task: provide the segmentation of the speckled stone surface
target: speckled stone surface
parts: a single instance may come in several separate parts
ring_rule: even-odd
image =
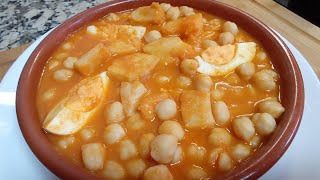
[[[36,38],[40,36],[49,30],[65,21],[69,18],[89,8],[106,2],[111,0],[69,0],[66,2],[62,0],[0,0],[0,51],[1,51],[16,47],[36,40]]]

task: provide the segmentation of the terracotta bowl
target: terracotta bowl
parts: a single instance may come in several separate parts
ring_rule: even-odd
[[[256,19],[242,11],[219,2],[206,0],[165,0],[161,2],[167,2],[177,6],[185,5],[214,14],[228,20],[233,21],[255,38],[261,42],[270,56],[276,70],[280,73],[281,91],[281,97],[282,103],[286,110],[279,121],[278,127],[274,133],[265,144],[254,153],[250,158],[243,162],[232,171],[217,178],[221,179],[237,179],[241,178],[248,179],[258,178],[272,167],[286,151],[293,139],[298,129],[303,112],[304,102],[304,88],[301,74],[297,64],[293,56],[288,48],[280,38],[268,27]],[[44,131],[42,130],[36,107],[36,92],[46,62],[53,52],[67,37],[87,24],[104,16],[109,13],[127,10],[151,4],[152,0],[118,0],[94,7],[81,13],[62,24],[49,34],[38,46],[33,52],[29,58],[24,68],[20,78],[17,91],[16,106],[18,119],[21,130],[28,144],[33,152],[42,163],[55,174],[63,179],[93,179],[97,177],[89,173],[84,169],[75,165],[57,152],[49,141]]]

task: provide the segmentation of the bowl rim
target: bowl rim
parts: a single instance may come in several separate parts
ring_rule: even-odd
[[[42,74],[43,68],[34,67],[39,58],[39,54],[44,53],[46,42],[52,40],[59,33],[73,34],[78,29],[75,25],[81,24],[81,28],[91,21],[81,23],[80,20],[87,16],[99,11],[103,11],[115,6],[133,3],[137,4],[136,8],[145,4],[150,4],[153,0],[143,0],[138,2],[138,0],[116,0],[93,7],[78,14],[60,25],[56,28],[44,38],[31,54],[26,63],[21,74],[18,84],[16,98],[16,109],[19,126],[26,141],[32,151],[41,162],[45,166],[56,175],[65,179],[86,179],[101,178],[89,173],[85,169],[75,165],[65,158],[60,156],[58,152],[54,150],[53,146],[49,143],[48,139],[44,139],[45,134],[41,128],[30,123],[30,116],[39,120],[39,117],[34,117],[34,111],[37,111],[34,107],[26,106],[25,102],[29,102],[36,95],[30,96],[35,93],[30,82],[32,78],[37,78],[34,74]],[[259,20],[245,12],[236,8],[221,2],[205,0],[197,0],[199,4],[213,3],[217,6],[226,8],[236,14],[247,17],[249,23],[255,23],[263,29],[279,44],[290,61],[296,85],[293,89],[296,91],[294,104],[295,110],[290,116],[292,122],[288,123],[282,133],[283,138],[279,138],[269,149],[274,151],[273,154],[266,152],[265,156],[261,157],[254,163],[247,167],[242,169],[238,174],[234,175],[226,174],[217,179],[254,179],[259,177],[271,168],[280,158],[285,152],[291,143],[297,132],[302,118],[304,105],[304,92],[303,81],[301,73],[297,63],[294,57],[285,43],[275,32]],[[169,0],[159,0],[159,2],[165,2],[173,4],[191,4],[191,0],[173,2]],[[268,158],[268,163],[260,163]],[[56,45],[62,42],[55,41]],[[33,115],[29,114],[32,110]],[[71,27],[71,32],[68,33]],[[278,151],[274,149],[279,148]]]

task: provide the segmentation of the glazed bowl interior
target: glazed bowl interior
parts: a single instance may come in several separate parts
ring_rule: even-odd
[[[304,98],[304,92],[302,78],[296,62],[293,56],[282,40],[269,28],[259,21],[245,13],[234,8],[216,1],[202,0],[186,0],[182,1],[174,0],[165,0],[159,2],[167,2],[175,6],[180,6],[184,5],[216,15],[220,17],[234,22],[243,29],[261,42],[268,54],[276,70],[280,75],[280,87],[281,101],[286,110],[280,119],[276,130],[266,143],[257,150],[250,158],[243,162],[232,171],[217,177],[222,179],[257,178],[263,174],[274,165],[288,148],[298,129],[303,112]],[[19,81],[17,92],[17,98],[16,107],[19,124],[23,134],[32,151],[43,164],[59,177],[66,179],[91,179],[98,178],[81,167],[77,166],[59,154],[51,144],[41,126],[36,107],[36,92],[45,64],[55,50],[67,37],[92,21],[99,19],[112,12],[117,12],[136,8],[142,6],[151,4],[152,0],[121,0],[114,1],[97,6],[81,13],[62,24],[49,34],[38,46],[33,52],[29,58],[24,68]]]

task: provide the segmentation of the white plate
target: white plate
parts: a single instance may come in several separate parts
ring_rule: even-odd
[[[1,146],[0,151],[0,179],[31,179],[35,180],[48,179],[57,179],[34,155],[26,143],[20,131],[17,121],[15,109],[15,95],[18,79],[23,67],[31,53],[40,42],[49,32],[48,32],[29,47],[16,61],[12,66],[0,84],[0,142]],[[274,167],[265,174],[261,179],[300,179],[304,178],[311,179],[320,179],[320,172],[318,169],[320,166],[320,156],[318,155],[320,151],[320,144],[316,138],[319,137],[318,133],[320,129],[320,122],[318,118],[320,117],[320,84],[318,79],[314,72],[306,60],[293,45],[283,38],[293,53],[297,60],[302,73],[305,85],[305,106],[303,118],[299,130],[290,147]]]

